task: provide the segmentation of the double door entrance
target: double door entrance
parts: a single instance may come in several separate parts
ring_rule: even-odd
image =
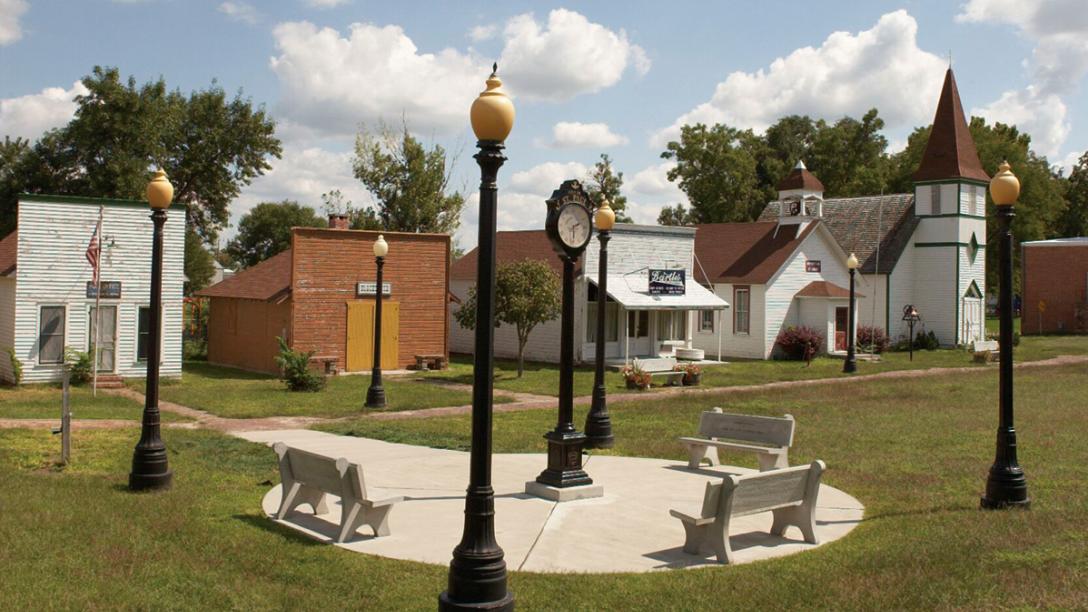
[[[366,371],[373,367],[375,319],[375,307],[374,300],[359,300],[347,303],[347,329],[345,371]],[[383,301],[382,308],[381,369],[396,370],[399,363],[398,353],[399,349],[399,302]]]

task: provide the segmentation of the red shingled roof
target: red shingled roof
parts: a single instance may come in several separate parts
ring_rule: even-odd
[[[267,301],[285,292],[290,290],[292,259],[292,249],[288,249],[251,267],[247,268],[216,284],[199,291],[196,295],[203,297],[225,297],[250,299]]]
[[[696,225],[695,254],[702,268],[696,265],[696,279],[702,282],[713,282],[739,284],[764,284],[780,269],[787,259],[820,222],[814,221],[798,234],[798,225],[779,226],[776,222],[730,223]]]
[[[6,276],[15,272],[17,261],[17,231],[12,231],[0,241],[0,276]]]
[[[982,167],[977,152],[975,144],[970,134],[952,70],[948,68],[929,138],[918,169],[912,177],[914,181],[925,181],[960,178],[989,181],[989,177]]]
[[[797,293],[795,297],[837,298],[844,298],[849,299],[850,295],[848,289],[839,286],[827,281],[812,281]],[[855,290],[855,297],[866,297],[862,294]]]
[[[776,187],[777,191],[782,191],[800,189],[811,191],[824,191],[825,187],[805,166],[803,161],[799,161],[789,174],[778,183]]]
[[[496,232],[496,258],[499,265],[528,259],[542,261],[548,264],[557,275],[562,275],[562,263],[547,236],[544,230],[527,230],[523,231],[506,231]],[[450,280],[475,281],[477,273],[477,258],[478,248],[473,249],[452,263],[450,271]],[[581,272],[581,259],[576,266],[576,274]]]

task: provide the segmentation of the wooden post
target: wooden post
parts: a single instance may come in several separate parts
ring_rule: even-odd
[[[70,437],[71,421],[70,402],[69,381],[70,373],[65,369],[63,380],[62,389],[61,437],[62,442],[61,461],[62,465],[68,465],[70,456]]]

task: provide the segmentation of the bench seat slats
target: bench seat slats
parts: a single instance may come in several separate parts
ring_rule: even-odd
[[[718,465],[717,448],[754,452],[756,453],[761,471],[788,467],[788,447],[792,444],[795,422],[792,416],[774,417],[723,413],[719,407],[701,414],[697,436],[681,437],[680,441],[689,449],[689,468],[698,468],[705,459],[712,465]]]

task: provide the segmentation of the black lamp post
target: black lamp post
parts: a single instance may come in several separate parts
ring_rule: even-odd
[[[388,250],[388,244],[385,240],[383,235],[380,235],[373,245],[373,250],[376,260],[375,319],[372,377],[368,390],[365,404],[366,408],[384,408],[387,404],[381,376],[382,307],[383,301],[383,274],[384,260]]]
[[[1008,162],[1003,162],[990,184],[990,193],[995,204],[999,227],[1000,290],[999,295],[1000,324],[999,405],[999,424],[997,432],[995,460],[990,469],[986,486],[986,493],[981,499],[981,509],[1021,508],[1027,509],[1030,505],[1024,473],[1017,460],[1016,435],[1014,427],[1013,388],[1013,342],[1012,245],[1011,222],[1014,215],[1013,206],[1019,194],[1019,181],[1011,171]]]
[[[146,195],[152,210],[153,233],[148,344],[146,370],[145,406],[142,417],[141,437],[134,450],[131,473],[129,479],[129,489],[134,491],[147,490],[162,490],[170,487],[172,479],[165,445],[161,439],[158,394],[161,347],[162,279],[163,253],[163,233],[167,215],[166,210],[173,199],[173,189],[164,171],[158,170],[148,185]]]
[[[843,373],[854,373],[857,369],[855,345],[855,329],[856,313],[855,290],[855,281],[856,269],[858,266],[858,260],[855,254],[851,253],[848,258],[846,263],[849,271],[849,310],[847,336],[847,356],[844,362]]]
[[[915,323],[921,319],[920,315],[913,305],[908,304],[904,307],[902,320],[907,321],[909,328],[908,346],[909,348],[909,360],[913,362],[914,329]]]
[[[607,304],[607,246],[615,220],[615,213],[605,199],[596,212],[594,220],[600,242],[597,291],[597,325],[595,343],[595,375],[591,408],[587,415],[585,428],[586,434],[585,448],[611,448],[614,444],[611,421],[606,404],[605,369],[606,316]]]
[[[448,588],[439,597],[439,610],[513,610],[514,597],[507,587],[507,574],[503,551],[496,541],[494,515],[494,493],[491,483],[493,372],[497,203],[497,172],[506,159],[502,154],[504,141],[512,128],[515,114],[514,105],[501,88],[502,82],[495,74],[496,66],[487,82],[487,88],[472,105],[471,121],[480,151],[474,156],[481,169],[477,275],[477,302],[474,353],[474,374],[472,412],[472,441],[470,457],[470,479],[465,502],[465,519],[462,540],[454,549],[448,579]]]

